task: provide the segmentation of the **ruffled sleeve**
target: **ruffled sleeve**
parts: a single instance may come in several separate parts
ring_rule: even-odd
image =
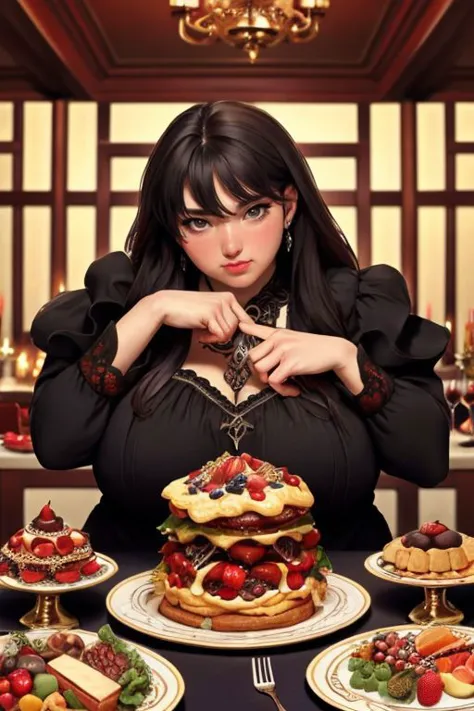
[[[35,345],[46,353],[45,364],[36,383],[32,400],[30,417],[32,438],[36,453],[43,466],[52,469],[65,469],[90,464],[93,460],[95,448],[103,433],[118,395],[122,394],[140,378],[146,366],[148,357],[145,353],[124,376],[111,365],[117,350],[116,322],[125,314],[127,297],[134,278],[131,262],[124,252],[113,252],[92,263],[85,276],[85,288],[60,294],[41,309],[32,323],[31,336]]]
[[[367,376],[382,380],[387,388],[381,407],[365,413],[367,427],[371,435],[382,471],[426,486],[434,486],[445,478],[449,469],[449,417],[441,382],[434,369],[449,343],[449,332],[445,328],[411,313],[411,305],[405,280],[398,271],[386,265],[377,265],[360,271],[341,269],[329,274],[330,287],[343,315],[349,338],[358,346],[362,380],[366,386]]]

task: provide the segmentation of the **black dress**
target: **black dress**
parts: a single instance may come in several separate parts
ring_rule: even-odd
[[[449,469],[449,423],[441,385],[432,368],[447,346],[447,329],[410,314],[409,298],[403,277],[389,266],[376,266],[357,272],[346,268],[331,271],[327,276],[334,296],[339,303],[354,343],[361,344],[372,362],[384,370],[393,384],[393,393],[378,413],[365,416],[342,386],[333,388],[337,418],[331,416],[323,399],[316,392],[303,392],[298,398],[284,398],[268,388],[236,406],[193,371],[179,370],[161,390],[155,413],[145,420],[135,417],[130,403],[135,386],[149,366],[146,353],[127,374],[128,390],[117,396],[107,395],[107,387],[100,392],[84,376],[83,357],[94,347],[105,348],[100,338],[121,317],[133,276],[130,260],[124,253],[113,253],[93,263],[86,274],[85,289],[61,294],[40,310],[31,327],[34,343],[48,354],[36,386],[31,409],[31,431],[36,454],[43,467],[64,470],[91,464],[103,497],[84,525],[98,551],[111,552],[125,549],[156,550],[162,539],[155,529],[169,513],[159,494],[166,483],[195,469],[226,451],[233,453],[246,451],[257,457],[287,468],[306,481],[315,495],[314,517],[328,549],[377,549],[390,539],[389,527],[372,502],[380,470],[428,488],[442,481]],[[232,437],[237,421],[246,431],[236,450]]]

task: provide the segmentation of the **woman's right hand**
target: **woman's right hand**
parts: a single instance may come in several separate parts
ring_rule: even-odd
[[[199,340],[205,343],[227,342],[231,339],[237,329],[240,321],[253,323],[252,319],[238,302],[235,296],[230,292],[204,292],[173,290],[163,290],[151,296],[158,311],[161,324],[182,329],[202,330]]]

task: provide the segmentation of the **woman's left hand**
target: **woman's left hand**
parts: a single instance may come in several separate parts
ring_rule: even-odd
[[[363,386],[357,361],[357,347],[351,342],[343,338],[316,334],[241,322],[238,326],[243,333],[263,339],[263,342],[251,349],[248,356],[254,370],[263,382],[268,384],[282,395],[299,394],[293,385],[293,393],[288,392],[289,384],[285,385],[287,379],[301,375],[315,375],[333,370],[352,393],[362,392]]]

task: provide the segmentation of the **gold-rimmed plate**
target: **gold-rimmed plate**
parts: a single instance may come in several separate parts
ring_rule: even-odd
[[[144,634],[171,642],[200,647],[228,649],[250,649],[283,646],[300,643],[330,634],[348,626],[363,616],[370,606],[371,600],[368,592],[358,583],[337,574],[329,574],[328,579],[328,586],[326,599],[311,618],[293,626],[279,629],[243,632],[226,632],[190,627],[173,621],[160,614],[158,609],[162,598],[155,594],[151,580],[151,570],[126,579],[117,584],[107,596],[106,605],[110,614],[123,624]]]
[[[64,593],[86,589],[97,585],[108,580],[119,571],[118,565],[113,559],[108,556],[95,552],[97,561],[101,566],[100,570],[96,573],[73,583],[57,583],[50,581],[44,581],[37,583],[26,583],[21,580],[4,575],[0,577],[0,585],[17,591],[26,592],[42,595],[59,595]]]
[[[415,625],[402,625],[374,630],[356,635],[333,645],[316,656],[307,667],[306,678],[309,685],[315,694],[333,707],[347,711],[391,711],[409,708],[413,711],[426,711],[427,706],[422,706],[416,698],[409,705],[395,699],[389,699],[382,697],[376,692],[369,692],[353,689],[350,684],[351,673],[348,668],[349,658],[356,647],[366,641],[370,641],[376,633],[394,631],[402,635],[411,631],[416,633],[426,628]],[[455,698],[444,692],[441,699],[432,709],[447,711],[472,711],[474,704],[474,697],[463,699]],[[460,636],[469,638],[474,642],[474,629],[460,626],[450,626],[451,630]]]
[[[152,672],[152,683],[150,691],[141,705],[135,711],[171,711],[176,708],[184,694],[185,687],[183,679],[178,669],[165,658],[148,649],[127,641],[128,646],[138,651]],[[87,646],[98,641],[97,634],[79,629],[75,629],[73,633],[79,635]],[[57,630],[52,629],[29,631],[25,633],[29,639],[44,639]],[[0,639],[0,653],[3,646],[10,636],[4,634]]]
[[[373,575],[383,580],[397,584],[410,585],[415,587],[432,588],[444,588],[461,586],[466,585],[474,585],[474,574],[463,578],[444,578],[434,579],[426,577],[417,576],[416,578],[405,576],[391,570],[382,564],[382,552],[380,551],[371,555],[365,560],[364,565],[367,571]]]

